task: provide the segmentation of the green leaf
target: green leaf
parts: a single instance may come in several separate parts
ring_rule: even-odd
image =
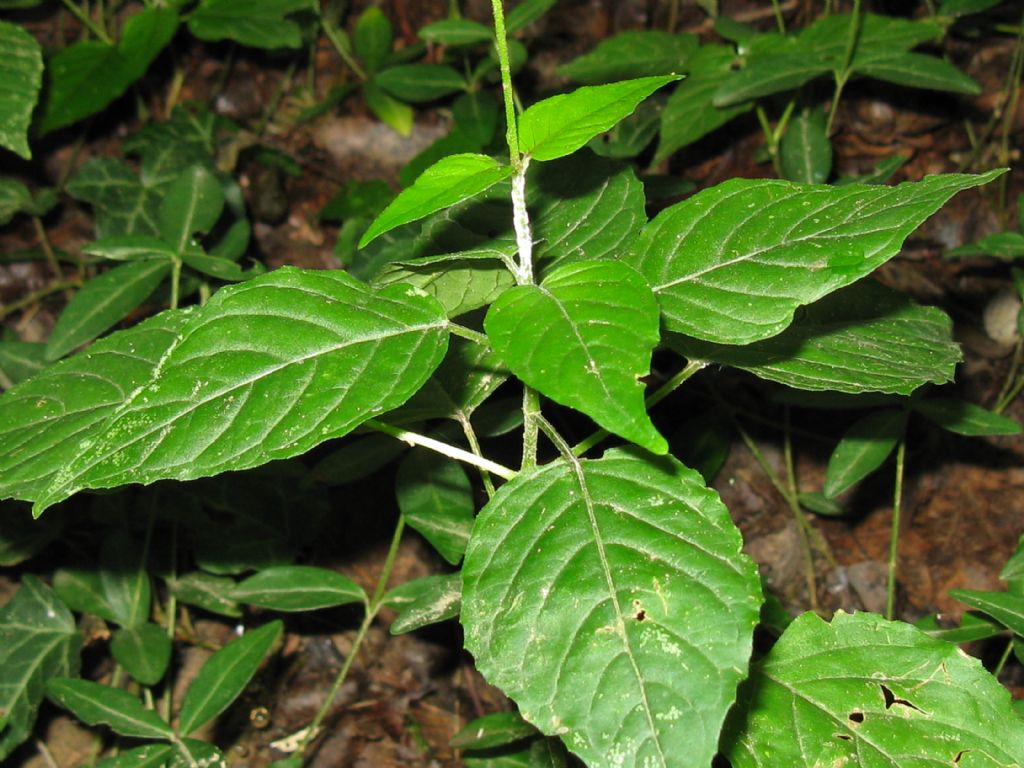
[[[363,248],[383,233],[402,225],[418,220],[450,206],[478,195],[512,174],[513,169],[487,156],[476,154],[460,154],[445,158],[422,173],[411,187],[403,191],[376,219],[360,240],[359,247]]]
[[[115,661],[123,666],[130,676],[140,683],[149,686],[155,685],[164,677],[170,660],[172,645],[165,628],[153,623],[148,622],[135,627],[118,629],[111,638],[110,651]]]
[[[395,491],[399,508],[407,523],[418,532],[452,565],[462,560],[474,521],[474,508],[472,487],[465,472],[457,462],[425,450],[414,450],[405,457],[399,466],[395,482]]]
[[[43,698],[45,685],[51,678],[78,674],[81,639],[72,615],[48,587],[34,576],[25,575],[16,594],[0,610],[0,645],[3,661],[0,665],[0,760],[5,759],[31,734],[39,705]]]
[[[74,296],[62,312],[47,343],[45,357],[50,362],[57,360],[111,328],[144,302],[171,271],[172,263],[166,259],[149,259],[129,262],[110,269],[87,282]]]
[[[689,75],[671,94],[661,115],[661,129],[659,142],[654,159],[655,163],[665,160],[676,151],[694,142],[739,115],[751,110],[754,106],[752,102],[740,103],[726,107],[718,107],[713,102],[714,94],[731,71],[735,57],[730,47],[712,44],[702,46],[691,57]]]
[[[467,84],[464,78],[458,71],[447,65],[425,64],[410,64],[387,68],[377,73],[374,80],[378,87],[403,102],[419,103],[432,101],[467,88]]]
[[[367,598],[362,588],[350,579],[332,570],[311,566],[290,565],[268,568],[244,580],[231,590],[230,595],[234,601],[279,611],[309,611],[361,602],[366,602]]]
[[[257,629],[249,631],[231,642],[216,653],[205,663],[189,687],[184,699],[179,719],[179,732],[183,735],[191,733],[221,713],[241,694],[271,648],[281,635],[284,625],[279,621],[275,620]]]
[[[115,756],[105,758],[96,763],[96,768],[166,768],[167,764],[173,753],[173,749],[169,744],[152,743],[124,751]]]
[[[387,435],[373,434],[344,443],[341,447],[325,456],[310,469],[307,483],[311,486],[335,487],[357,481],[366,477],[395,459],[407,448],[404,444]]]
[[[167,587],[179,602],[198,607],[217,614],[235,618],[242,616],[241,610],[231,594],[236,584],[232,579],[199,571],[194,571],[175,578],[166,580]]]
[[[384,602],[399,613],[399,617],[391,624],[390,631],[392,635],[402,634],[458,617],[461,607],[461,578],[459,573],[442,575],[433,575],[410,581],[392,589],[385,595]]]
[[[906,411],[901,409],[887,409],[874,412],[860,419],[850,427],[834,450],[828,462],[824,491],[826,497],[835,497],[877,469],[889,456],[904,433],[907,417]]]
[[[571,154],[633,112],[639,103],[666,84],[681,79],[676,74],[635,79],[608,85],[582,87],[570,93],[551,97],[529,107],[519,118],[520,150],[534,160],[547,161]]]
[[[162,238],[175,247],[177,253],[182,253],[194,234],[208,232],[220,217],[224,204],[224,197],[220,183],[210,172],[201,166],[195,166],[181,173],[169,186],[159,208],[159,227]]]
[[[643,187],[630,166],[595,156],[585,151],[555,162],[541,164],[532,168],[527,180],[527,199],[535,241],[534,260],[542,274],[564,263],[601,259],[619,260],[623,250],[633,243],[647,220]]]
[[[32,156],[28,141],[28,134],[32,113],[38,100],[42,82],[43,65],[41,48],[34,38],[25,30],[11,23],[0,21],[0,50],[5,51],[0,63],[0,146],[10,150],[28,161]],[[0,214],[0,224],[4,221]]]
[[[756,567],[741,551],[741,537],[717,495],[706,487],[699,475],[668,458],[659,461],[637,452],[611,450],[602,459],[569,464],[561,460],[521,474],[501,488],[479,514],[464,564],[462,621],[467,645],[483,674],[516,701],[524,718],[546,733],[560,735],[571,750],[589,764],[602,765],[613,755],[618,766],[674,766],[683,754],[688,765],[709,765],[717,750],[719,731],[746,666],[762,597]]]
[[[270,49],[283,47],[298,48],[302,45],[301,29],[298,23],[285,17],[290,13],[311,8],[309,0],[203,0],[188,16],[189,31],[199,39],[209,41],[228,39],[247,46]]]
[[[222,752],[214,745],[208,742],[186,738],[176,742],[174,756],[165,768],[191,768],[198,766],[209,768],[228,768],[227,760]]]
[[[1004,172],[999,170],[980,175],[942,175],[889,187],[852,185],[839,188],[779,181],[734,179],[700,193],[663,211],[646,226],[625,260],[645,274],[659,299],[666,329],[720,344],[744,344],[777,335],[792,322],[795,310],[861,278],[898,253],[905,237],[957,192],[987,183]]]
[[[55,571],[53,578],[53,588],[58,598],[72,610],[93,615],[112,623],[118,623],[118,617],[105,595],[98,571],[94,569],[61,568]]]
[[[371,80],[363,84],[363,95],[368,107],[379,119],[401,135],[407,137],[411,134],[414,116],[412,108],[408,105],[392,97]]]
[[[959,625],[948,627],[941,626],[934,616],[930,615],[916,622],[914,626],[924,632],[930,637],[954,644],[959,644],[981,640],[996,636],[1006,631],[1003,625],[983,615],[967,612],[962,615]]]
[[[214,257],[219,260],[224,260],[236,262],[243,256],[248,248],[251,236],[251,226],[247,219],[237,219],[231,225],[227,231],[210,251],[210,256]],[[187,249],[183,256],[187,257],[191,255]]]
[[[181,255],[182,262],[192,269],[200,273],[220,280],[232,282],[239,282],[251,279],[266,272],[262,264],[256,263],[247,271],[233,261],[206,253],[199,246],[189,245]]]
[[[930,397],[925,399],[911,401],[911,408],[939,427],[953,433],[968,436],[1012,435],[1021,434],[1021,425],[1014,420],[989,411],[959,398]]]
[[[992,617],[1019,636],[1024,637],[1024,595],[1014,594],[1009,592],[954,589],[949,591],[950,596]]]
[[[488,311],[484,325],[496,352],[519,378],[556,402],[581,410],[606,429],[661,455],[667,451],[667,444],[651,423],[644,404],[644,388],[639,379],[649,373],[650,356],[659,339],[657,304],[643,278],[627,265],[610,261],[590,261],[562,265],[549,274],[540,286],[518,286],[503,293]]]
[[[45,344],[31,342],[9,341],[0,341],[0,388],[6,389],[29,378],[46,367],[45,354]]]
[[[904,768],[909,765],[1014,765],[1024,753],[1024,722],[1012,711],[1009,694],[979,663],[949,643],[931,639],[910,625],[888,621],[869,613],[847,614],[839,611],[829,624],[810,612],[795,620],[766,658],[754,665],[750,679],[740,690],[741,707],[731,713],[722,748],[734,768],[771,765],[800,767],[841,765]]]
[[[135,261],[159,258],[170,259],[176,255],[175,249],[162,239],[149,235],[129,234],[127,235],[116,235],[95,240],[82,248],[84,253],[115,261]]]
[[[488,145],[494,137],[497,129],[499,113],[499,107],[497,102],[491,94],[485,91],[473,91],[458,95],[452,105],[452,115],[458,129],[474,140],[482,147]]]
[[[907,395],[926,383],[943,383],[954,380],[955,367],[961,358],[960,348],[952,339],[952,320],[938,308],[917,306],[909,297],[885,287],[871,279],[865,279],[825,297],[797,313],[794,323],[776,336],[744,346],[714,344],[675,334],[665,336],[669,346],[689,359],[698,359],[741,368],[759,377],[800,389],[856,394],[873,391]]]
[[[903,53],[881,52],[870,57],[855,57],[853,64],[858,74],[904,86],[972,95],[981,94],[981,88],[977,82],[951,64],[942,59],[927,55],[909,52]]]
[[[508,372],[494,353],[487,347],[462,339],[453,339],[445,358],[429,380],[406,404],[393,413],[393,417],[403,421],[419,421],[438,418],[450,419],[464,425],[472,415],[508,378]]]
[[[496,712],[473,720],[452,737],[449,743],[453,748],[481,750],[508,744],[537,736],[537,730],[523,719],[517,712]]]
[[[159,235],[158,214],[162,195],[159,191],[143,185],[136,174],[124,161],[113,158],[93,158],[85,163],[70,179],[67,190],[74,198],[90,203],[93,207],[95,216],[96,237],[101,238],[118,235]]]
[[[367,74],[372,75],[379,69],[390,53],[393,46],[393,31],[391,23],[387,16],[377,6],[370,6],[360,16],[355,27],[352,40],[355,53],[362,63]]]
[[[534,22],[542,16],[555,5],[556,0],[523,0],[509,10],[506,16],[506,29],[509,34],[514,33]]]
[[[86,355],[52,367],[0,398],[0,494],[35,498],[37,512],[83,488],[110,487],[130,482],[148,483],[163,478],[190,479],[263,464],[271,460],[297,455],[326,440],[346,434],[367,419],[400,405],[420,387],[445,355],[447,320],[437,302],[402,285],[375,291],[343,273],[283,268],[241,284],[221,289],[202,307],[169,313],[94,345]]]
[[[128,627],[137,627],[146,623],[151,609],[151,588],[149,576],[146,570],[147,553],[132,536],[123,531],[115,531],[104,540],[101,551],[99,577],[104,597],[119,624]]]
[[[137,738],[170,740],[174,735],[171,726],[159,717],[155,711],[145,708],[137,697],[124,690],[82,679],[56,678],[47,683],[47,696],[58,705],[71,711],[76,717],[89,725],[105,724],[120,735]]]
[[[588,147],[601,156],[616,159],[626,159],[636,157],[648,146],[658,131],[665,100],[660,94],[656,94],[640,104],[635,112],[621,121],[608,132],[593,139],[588,143]]]
[[[76,454],[73,449],[85,434],[102,427],[104,422],[124,401],[128,394],[146,383],[160,358],[174,342],[179,332],[191,316],[190,312],[162,313],[134,327],[96,342],[87,352],[52,366],[24,384],[9,391],[0,400],[0,464],[5,465],[2,484],[3,494],[13,496],[30,493],[53,475],[62,463],[69,462]]]
[[[999,4],[1002,0],[942,0],[939,5],[938,12],[941,15],[950,15],[955,16],[982,12]]]
[[[422,26],[417,33],[420,38],[426,41],[453,47],[471,45],[491,41],[494,36],[490,28],[482,24],[466,19],[445,19]]]
[[[154,7],[145,9],[129,18],[124,24],[121,40],[116,46],[93,40],[80,41],[60,50],[48,60],[46,71],[47,83],[46,96],[40,108],[36,126],[40,134],[45,134],[100,111],[123,93],[128,87],[145,73],[151,63],[172,38],[178,27],[178,16],[175,10]]]
[[[641,77],[682,73],[686,71],[688,62],[698,47],[698,37],[690,34],[672,34],[659,30],[622,32],[602,40],[594,50],[559,67],[558,72],[562,76],[587,85],[594,85]]]
[[[1024,234],[1017,232],[999,232],[984,237],[974,243],[958,246],[946,252],[945,258],[957,258],[973,256],[994,256],[1002,259],[1009,260],[1024,258]]]
[[[32,195],[24,184],[13,179],[0,178],[0,226],[7,225],[18,213],[30,212],[32,207]],[[0,22],[0,34],[2,34],[3,22]],[[4,129],[0,125],[0,135]]]
[[[781,142],[779,159],[783,178],[792,181],[810,184],[824,183],[830,175],[833,155],[832,146],[826,131],[826,115],[820,108],[805,108],[791,122]]]
[[[379,272],[373,280],[374,285],[388,285],[398,283],[412,285],[432,296],[443,306],[448,317],[453,318],[492,303],[501,293],[514,285],[514,278],[502,258],[511,256],[496,249],[477,250],[391,263]]]

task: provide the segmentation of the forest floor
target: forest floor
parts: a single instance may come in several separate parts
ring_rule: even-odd
[[[837,116],[834,144],[839,175],[866,173],[885,157],[906,156],[896,179],[918,179],[929,173],[990,169],[1009,159],[1012,169],[1003,183],[958,195],[909,240],[903,253],[880,271],[881,280],[951,314],[964,354],[954,391],[972,402],[991,408],[1009,372],[1014,347],[987,338],[980,319],[988,301],[1012,285],[1008,263],[990,257],[963,261],[942,258],[946,250],[1015,224],[1017,195],[1024,187],[1019,147],[1024,131],[1024,104],[1010,121],[1010,158],[999,158],[997,141],[984,139],[984,131],[1005,93],[1015,37],[994,33],[977,39],[946,39],[945,54],[982,85],[982,95],[965,99],[859,82],[849,89]],[[280,210],[254,226],[259,250],[267,266],[340,267],[333,249],[338,230],[316,214],[346,180],[380,178],[394,183],[401,166],[448,128],[443,111],[418,109],[413,136],[405,140],[372,118],[357,93],[311,124],[295,125],[291,84],[305,76],[301,68],[287,81],[287,59],[256,53],[228,57],[226,47],[191,40],[176,53],[185,69],[181,100],[201,100],[241,124],[258,122],[280,87],[284,95],[266,126],[264,140],[298,160],[304,172],[296,178],[255,166],[240,171],[253,210],[265,208],[264,195]],[[935,613],[954,621],[965,608],[948,595],[950,588],[1000,589],[999,572],[1024,529],[1024,437],[960,439],[914,423],[909,436],[899,546],[897,616],[910,622]],[[414,634],[389,637],[386,612],[371,631],[327,720],[312,766],[444,766],[461,764],[447,742],[469,719],[509,706],[475,671],[454,621]],[[714,483],[737,522],[772,591],[789,611],[884,610],[894,471],[891,462],[844,500],[845,515],[812,518],[811,581],[802,526],[746,443],[737,437]],[[308,724],[352,643],[359,616],[340,608],[290,623],[284,651],[218,729],[232,764],[257,768],[283,755],[269,746]],[[664,27],[669,3],[634,0],[563,0],[527,33],[531,58],[521,79],[529,97],[564,86],[554,69],[619,30]],[[656,170],[690,179],[700,190],[730,178],[772,176],[771,164],[756,159],[764,138],[752,117],[733,122]],[[317,549],[312,562],[337,568],[372,590],[387,549],[391,513],[358,514],[360,485],[338,494],[347,530]],[[796,478],[801,490],[820,490],[830,450],[856,413],[827,414],[794,407],[791,433]],[[746,374],[707,371],[694,380],[703,387],[726,391],[749,409],[739,417],[769,468],[784,475],[784,446],[778,410],[760,412],[757,385]],[[49,754],[27,744],[9,765],[34,768],[81,765],[94,748],[94,738],[65,716],[44,708],[43,739]],[[67,135],[45,147],[44,168],[55,178],[92,156],[118,153],[123,132],[101,121],[92,125],[82,147]],[[410,43],[420,25],[445,16],[448,0],[395,0],[381,4],[400,34]],[[50,276],[36,263],[0,263],[0,303],[40,288]],[[419,539],[407,535],[398,557],[393,583],[442,570],[444,564]],[[23,340],[45,340],[61,307],[59,296],[7,321]],[[55,245],[70,252],[92,237],[88,214],[67,208],[48,233]],[[767,30],[774,24],[770,4],[756,0],[721,0],[721,12]],[[344,78],[344,65],[324,39],[316,52],[317,77],[323,84]],[[682,3],[675,29],[713,37],[707,14],[695,5]],[[195,619],[194,632],[216,645],[233,630],[214,618]],[[25,225],[3,231],[0,252],[30,246],[36,235]],[[811,17],[817,3],[790,0],[781,4],[793,26]],[[1001,678],[1017,698],[1024,698],[1024,667],[1011,662]],[[464,15],[488,23],[489,2],[463,2]],[[186,654],[180,687],[208,652],[195,648]],[[1004,413],[1024,422],[1024,404],[1017,398]],[[1002,646],[971,647],[988,663]],[[973,148],[968,125],[983,139]]]

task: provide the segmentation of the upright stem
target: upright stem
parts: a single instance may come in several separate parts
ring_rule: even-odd
[[[786,34],[786,29],[785,22],[779,0],[772,0],[772,4],[774,16],[778,30],[780,34]]]
[[[854,54],[856,50],[859,36],[862,18],[860,10],[861,0],[854,0],[852,13],[842,67],[835,74],[836,83],[832,102],[825,129],[826,136],[831,135],[834,119],[844,87],[850,76],[850,68]]]
[[[517,122],[513,99],[512,83],[504,16],[502,0],[492,0],[492,7],[495,29],[495,41],[499,62],[506,117],[506,138],[509,149],[511,166],[519,173],[522,164],[518,141]]]
[[[890,536],[887,583],[886,619],[894,619],[899,534],[901,514],[901,500],[903,484],[906,442],[905,435],[898,443],[896,458],[896,474],[894,486],[893,511]]]
[[[109,45],[114,43],[104,30],[99,26],[71,0],[61,0],[65,6],[84,26],[103,42]]]
[[[384,564],[373,594],[366,606],[366,611],[350,650],[328,693],[309,726],[294,757],[302,758],[305,750],[318,733],[320,726],[330,709],[373,622],[382,605],[384,597],[398,551],[405,524],[404,516],[400,514],[392,538]]]
[[[524,384],[523,401],[522,407],[524,419],[523,451],[521,465],[521,471],[533,468],[537,464],[538,430],[541,413],[539,394],[536,390]]]
[[[490,473],[507,480],[515,476],[514,471],[495,462],[428,436],[395,427],[386,423],[371,419],[362,425],[399,439],[411,446],[416,445],[427,448],[446,456],[478,467]]]

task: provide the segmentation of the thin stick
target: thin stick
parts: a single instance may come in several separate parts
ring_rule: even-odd
[[[388,435],[407,443],[411,446],[419,445],[449,457],[483,469],[490,473],[507,480],[512,479],[517,473],[513,470],[483,457],[421,434],[398,428],[375,419],[371,419],[362,425]]]
[[[896,459],[896,474],[894,486],[893,511],[891,526],[887,582],[886,619],[893,619],[895,610],[895,602],[899,533],[901,514],[901,500],[903,485],[905,459],[906,441],[904,436],[898,444]]]

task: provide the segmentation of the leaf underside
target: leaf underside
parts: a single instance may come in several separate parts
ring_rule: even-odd
[[[691,766],[708,766],[717,749],[719,730],[746,667],[762,594],[755,566],[741,551],[741,537],[717,495],[705,487],[699,475],[671,459],[655,460],[638,452],[612,450],[603,459],[570,465],[561,460],[521,475],[502,487],[479,514],[464,564],[462,622],[466,630],[466,644],[484,675],[518,702],[522,716],[547,734],[558,734],[590,767],[677,766],[681,754]]]

